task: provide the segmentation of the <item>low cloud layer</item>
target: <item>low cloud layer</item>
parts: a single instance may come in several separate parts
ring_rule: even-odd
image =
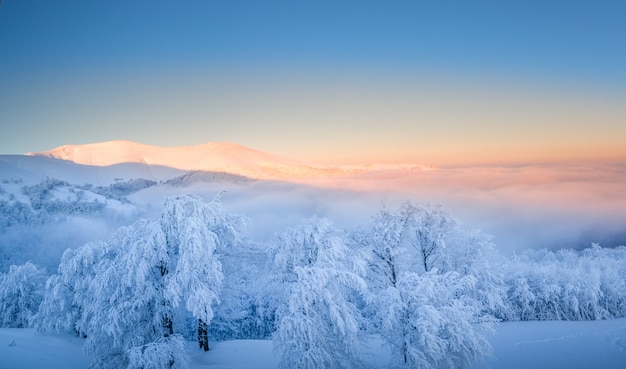
[[[519,166],[446,168],[429,171],[416,170],[407,175],[406,171],[385,171],[360,177],[310,180],[301,183],[261,182],[228,188],[223,197],[224,205],[229,209],[251,217],[250,236],[261,239],[269,237],[276,231],[295,224],[301,219],[315,215],[327,217],[341,227],[350,228],[369,221],[372,215],[384,205],[394,207],[407,200],[420,204],[440,203],[468,228],[477,228],[494,236],[495,243],[504,251],[538,248],[585,247],[596,241],[608,247],[626,244],[626,164],[622,163],[592,163],[588,164],[551,164]],[[190,192],[199,192],[208,198],[216,194],[219,186],[187,188]]]
[[[585,164],[555,164],[489,167],[461,167],[430,170],[386,170],[364,174],[360,176],[302,180],[298,183],[279,181],[252,181],[240,183],[218,182],[196,182],[183,187],[164,184],[148,188],[130,195],[132,214],[113,217],[114,211],[98,217],[71,217],[60,223],[8,227],[0,233],[0,244],[5,260],[0,269],[30,260],[53,270],[63,250],[79,246],[86,242],[107,239],[117,227],[134,222],[138,217],[155,218],[159,217],[165,196],[183,193],[196,193],[209,201],[219,195],[226,210],[245,215],[251,220],[247,235],[254,241],[267,242],[275,233],[296,225],[302,219],[316,216],[329,218],[338,227],[350,230],[369,222],[374,214],[384,206],[393,208],[408,200],[417,204],[440,203],[467,228],[478,229],[493,236],[498,249],[506,254],[530,248],[584,248],[596,241],[607,248],[626,244],[626,163],[590,163]],[[2,184],[6,195],[15,192],[20,199],[19,184]]]

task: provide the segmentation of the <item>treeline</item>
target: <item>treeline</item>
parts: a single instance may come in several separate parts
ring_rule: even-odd
[[[590,248],[579,251],[564,249],[554,252],[546,250],[530,250],[507,261],[504,267],[506,271],[504,282],[507,288],[507,298],[513,314],[505,318],[512,320],[593,320],[626,317],[626,247],[622,246],[614,249],[605,249],[594,243]]]
[[[54,222],[64,221],[68,216],[76,215],[81,216],[103,216],[107,211],[107,200],[113,200],[130,205],[127,196],[143,189],[156,185],[155,181],[140,178],[123,181],[119,180],[107,186],[94,186],[90,184],[74,185],[64,181],[52,178],[45,178],[39,183],[34,185],[21,187],[21,193],[28,198],[27,202],[19,201],[14,194],[8,194],[5,199],[0,199],[0,232],[10,227],[19,225],[28,226],[36,226]],[[107,214],[113,218],[120,217],[115,214]],[[0,195],[7,194],[0,187]]]
[[[352,230],[336,229],[329,220],[315,217],[277,234],[270,243],[261,244],[245,238],[247,218],[225,211],[218,199],[208,203],[192,194],[167,198],[160,219],[144,220],[120,229],[108,242],[89,243],[64,253],[57,273],[49,277],[32,263],[14,267],[0,277],[0,323],[7,328],[33,326],[42,331],[67,331],[86,337],[85,349],[95,368],[184,368],[187,360],[182,349],[184,340],[195,340],[206,351],[210,340],[245,339],[272,339],[284,368],[359,367],[363,344],[373,336],[381,338],[395,354],[397,367],[468,367],[491,352],[485,336],[494,322],[510,320],[587,320],[626,317],[626,247],[606,249],[596,245],[584,250],[530,251],[506,259],[495,250],[489,236],[474,230],[467,230],[439,206],[419,206],[408,202],[396,209],[382,208],[367,224]]]

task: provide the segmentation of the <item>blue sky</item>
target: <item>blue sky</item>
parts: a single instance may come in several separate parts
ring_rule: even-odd
[[[74,1],[3,0],[0,9],[0,154],[47,150],[63,144],[125,139],[166,146],[191,145],[212,141],[231,141],[304,160],[341,161],[374,160],[372,150],[383,160],[451,162],[451,157],[469,156],[485,162],[491,157],[507,157],[509,161],[567,159],[587,153],[591,160],[602,146],[606,157],[625,156],[618,139],[626,135],[626,1],[444,1],[432,2],[408,1]]]

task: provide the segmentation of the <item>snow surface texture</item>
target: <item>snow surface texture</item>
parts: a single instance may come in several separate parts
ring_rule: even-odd
[[[580,369],[596,368],[609,369],[622,369],[626,367],[626,319],[568,322],[516,322],[502,323],[496,326],[496,333],[488,338],[494,349],[494,357],[475,368],[508,369],[552,369],[557,368]],[[17,329],[5,328],[0,330],[0,369],[38,368],[43,369],[85,369],[90,361],[81,351],[82,339],[70,335],[42,334],[35,333],[33,329]],[[191,356],[190,369],[210,368],[219,369],[278,369],[278,359],[272,354],[272,342],[263,340],[239,340],[213,343],[211,351],[205,353],[198,349],[195,343],[189,343],[187,347]],[[389,353],[374,339],[363,358],[366,363],[376,368],[386,368],[390,362]]]

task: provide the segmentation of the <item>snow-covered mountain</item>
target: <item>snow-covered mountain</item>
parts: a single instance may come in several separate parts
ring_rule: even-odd
[[[215,142],[195,146],[173,147],[162,147],[142,144],[129,141],[109,141],[98,143],[79,145],[65,145],[45,152],[27,153],[28,156],[43,157],[65,160],[78,164],[101,167],[123,164],[137,164],[150,167],[163,167],[186,171],[201,171],[225,173],[260,179],[285,179],[331,177],[395,170],[431,169],[423,165],[404,164],[373,165],[369,164],[345,166],[324,166],[312,165],[265,152],[255,150],[235,143]]]
[[[166,166],[184,170],[200,170],[235,167],[246,167],[252,164],[259,165],[278,165],[289,166],[298,165],[294,161],[270,154],[248,148],[237,144],[216,142],[195,146],[173,147],[164,147],[149,145],[128,141],[119,140],[79,145],[64,145],[48,151],[39,153],[27,153],[31,156],[43,156],[72,161],[79,164],[102,166],[106,166],[123,163],[137,163]]]
[[[165,167],[186,171],[199,171],[222,172],[256,178],[276,178],[307,177],[332,174],[333,168],[317,168],[292,160],[232,143],[214,142],[196,146],[174,147],[162,147],[142,144],[129,141],[109,141],[98,143],[79,145],[66,145],[44,152],[26,154],[30,156],[41,156],[71,161],[78,164],[100,167],[128,163]]]
[[[107,166],[94,166],[81,164],[66,160],[43,156],[15,155],[0,155],[0,180],[18,179],[27,183],[35,183],[46,177],[55,178],[74,183],[90,183],[96,185],[112,184],[117,179],[144,178],[154,180],[167,180],[186,173],[186,171],[173,168],[135,163],[124,163]]]

